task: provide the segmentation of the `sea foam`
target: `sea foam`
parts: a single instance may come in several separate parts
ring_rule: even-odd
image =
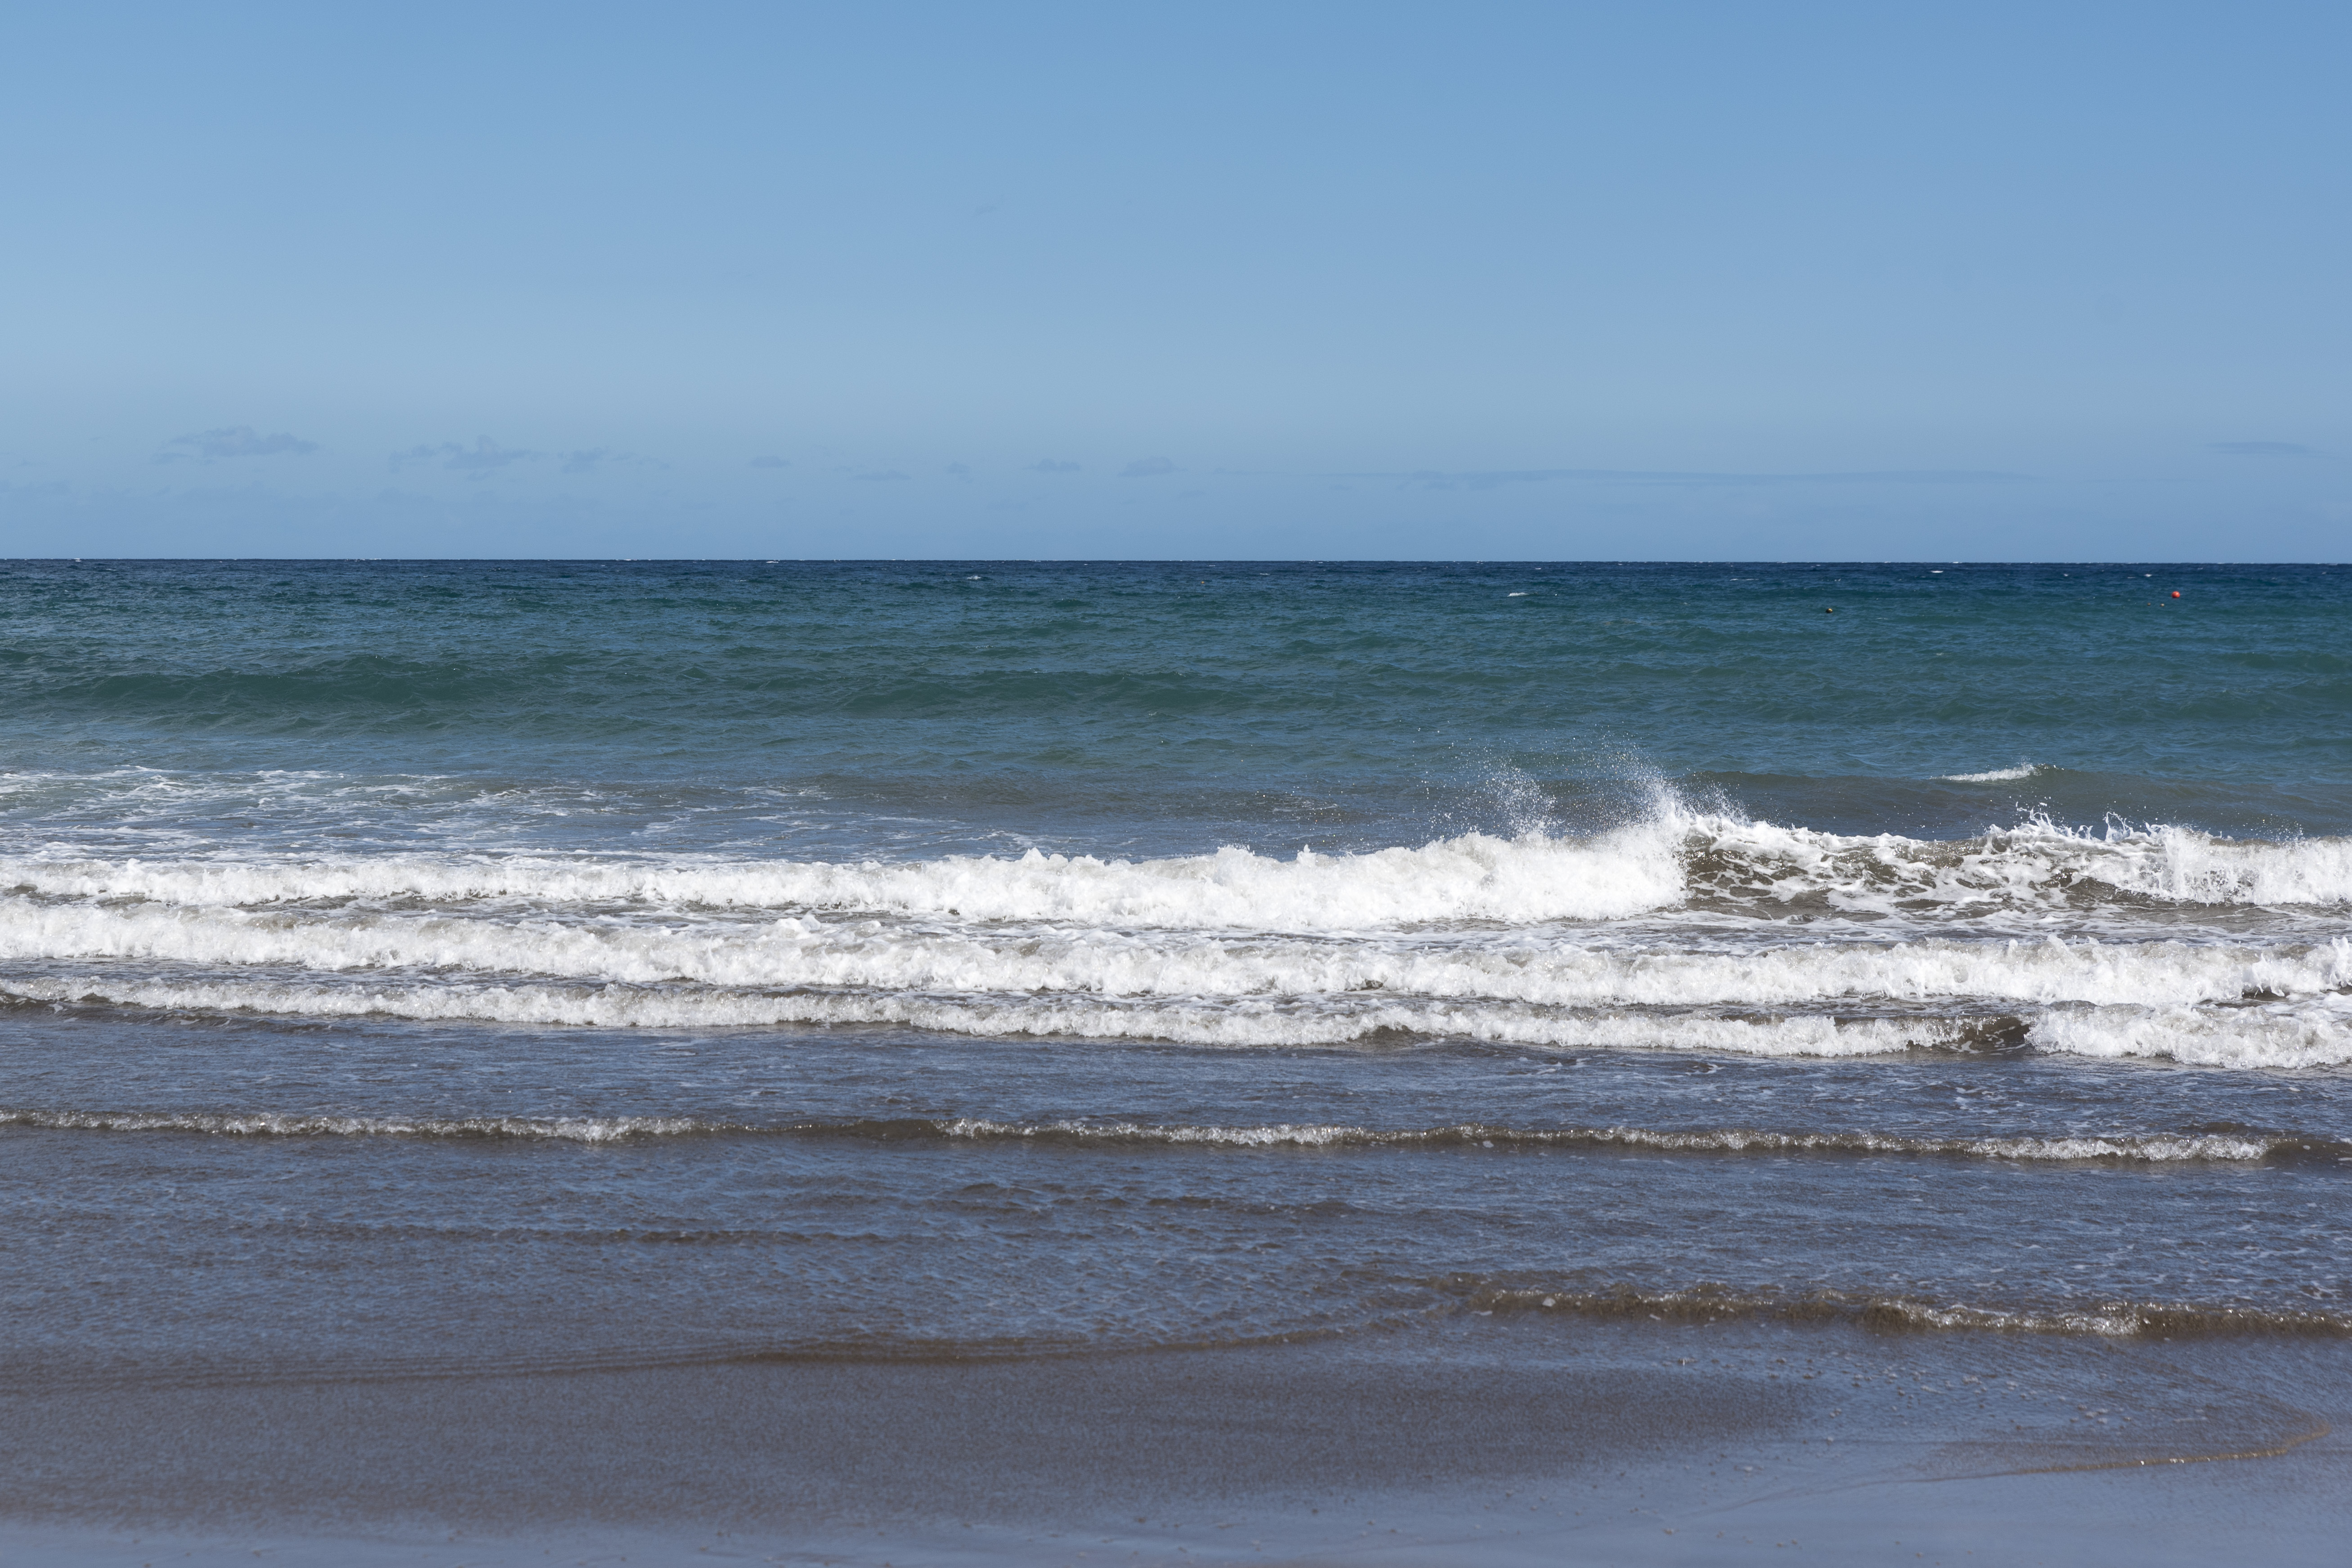
[[[2083,832],[2040,821],[1956,841],[1841,836],[1695,811],[1664,795],[1648,818],[1583,837],[1466,836],[1360,853],[1265,856],[1246,848],[1146,861],[1042,854],[852,863],[400,854],[341,858],[16,858],[0,863],[0,950],[17,997],[58,1003],[614,1026],[902,1026],[983,1036],[1059,1035],[1233,1046],[1330,1045],[1444,1036],[1545,1048],[1654,1047],[1759,1055],[1842,1056],[2021,1044],[2056,1054],[2157,1058],[2201,1066],[2309,1067],[2352,1061],[2352,936],[2241,930],[2246,909],[2316,911],[2352,898],[2352,845],[2339,839],[2246,843],[2168,827]]]
[[[1844,910],[1927,917],[2124,896],[2186,905],[2334,906],[2352,902],[2352,839],[2228,840],[2177,826],[2082,830],[2039,820],[1956,840],[1847,836],[1691,811],[1668,801],[1651,818],[1584,837],[1472,835],[1358,853],[1276,856],[1233,846],[1210,855],[1134,860],[1031,851],[1017,857],[950,856],[926,861],[652,860],[633,858],[397,854],[350,858],[0,858],[0,889],[41,897],[241,907],[277,903],[409,900],[438,905],[499,901],[548,911],[584,905],[870,912],[1137,928],[1348,931],[1470,920],[1507,923],[1616,920],[1704,900],[1745,901],[1762,912],[1811,897]]]
[[[1235,1151],[1546,1149],[1645,1151],[1674,1154],[1884,1156],[1979,1160],[2027,1163],[2247,1163],[2284,1157],[2343,1158],[2346,1144],[2289,1133],[2225,1132],[1937,1137],[1861,1130],[1800,1131],[1751,1128],[1530,1127],[1467,1123],[1405,1128],[1303,1123],[1224,1125],[1066,1119],[1024,1122],[976,1117],[756,1122],[680,1116],[459,1117],[377,1117],[256,1111],[137,1111],[0,1107],[0,1124],[53,1131],[130,1133],[184,1133],[228,1138],[366,1138],[604,1143],[696,1137],[918,1140],[949,1142],[1040,1142],[1071,1148],[1120,1150],[1154,1147]]]
[[[0,957],[16,960],[134,960],[242,970],[264,967],[335,973],[432,971],[449,977],[534,976],[617,984],[1158,997],[1406,997],[1563,1006],[1793,1005],[1855,1001],[1916,1004],[1969,999],[2032,1004],[2191,1004],[2313,995],[2352,985],[2352,938],[2291,943],[2031,938],[1793,942],[1694,951],[1652,942],[1588,944],[1509,931],[1304,936],[977,927],[802,917],[663,926],[620,919],[576,921],[333,910],[122,907],[0,900]]]

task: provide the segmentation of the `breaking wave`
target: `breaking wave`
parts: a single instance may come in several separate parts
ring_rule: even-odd
[[[2231,840],[2189,828],[2115,825],[2096,833],[2036,819],[1962,840],[1920,840],[1892,834],[1853,837],[1766,823],[1706,818],[1692,822],[1683,849],[1692,896],[1786,905],[1810,897],[1835,910],[1919,918],[1996,910],[2080,909],[2121,901],[2180,906],[2332,907],[2352,902],[2352,839]]]
[[[1615,920],[1697,900],[1747,900],[1761,914],[1806,898],[1856,911],[1925,913],[2128,898],[2186,905],[2334,906],[2352,902],[2352,839],[2230,840],[2179,827],[2073,829],[2041,819],[1956,841],[1848,836],[1696,813],[1664,796],[1650,819],[1584,837],[1477,834],[1360,853],[1272,856],[1233,846],[1211,855],[1137,860],[1029,852],[1017,858],[952,856],[922,862],[648,861],[600,857],[393,855],[339,860],[0,858],[0,887],[20,897],[146,901],[180,908],[413,900],[441,906],[499,901],[527,910],[619,907],[872,913],[1139,929],[1358,931],[1463,921],[1516,924]]]
[[[2172,827],[2083,832],[2037,821],[1959,841],[1848,837],[1696,812],[1661,789],[1647,818],[1583,837],[1466,836],[1362,853],[1270,857],[1244,848],[1144,861],[1045,854],[857,863],[392,854],[339,859],[0,859],[0,995],[57,1005],[633,1027],[898,1026],[979,1036],[1073,1036],[1234,1047],[1325,1046],[1446,1037],[1539,1048],[1661,1048],[1781,1057],[2011,1048],[2231,1068],[2352,1063],[2352,939],[2328,912],[2352,900],[2352,840],[2230,841]]]
[[[1963,783],[1992,783],[2013,782],[2030,778],[2044,771],[2039,764],[2022,763],[2011,767],[1972,773],[1940,775],[1939,782]]]
[[[886,913],[1155,929],[1359,930],[1452,921],[1540,921],[1612,919],[1675,903],[1683,892],[1673,823],[1660,820],[1581,840],[1475,835],[1359,854],[1271,857],[1232,847],[1210,855],[1134,861],[1030,852],[1017,858],[953,856],[919,862],[711,862],[663,865],[609,859],[392,856],[360,860],[280,863],[0,860],[0,889],[54,897],[145,900],[170,905],[238,906],[321,900],[514,901],[533,909],[621,905]]]
[[[244,971],[267,965],[327,973],[425,969],[458,975],[527,975],[622,984],[1022,993],[1127,997],[1320,996],[1359,993],[1571,1006],[1783,1005],[1866,998],[1924,1003],[1963,996],[2007,1002],[2168,1005],[2318,995],[2352,986],[2352,938],[2292,944],[2042,939],[1835,942],[1710,951],[1572,943],[1495,931],[1394,941],[939,926],[830,921],[798,915],[756,922],[516,920],[382,913],[32,903],[0,903],[0,957],[25,960],[143,960]]]

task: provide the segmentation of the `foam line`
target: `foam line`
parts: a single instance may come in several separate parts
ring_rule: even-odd
[[[0,958],[22,961],[130,960],[234,970],[271,967],[333,973],[434,970],[455,978],[524,976],[629,984],[1024,993],[1124,998],[1343,997],[1357,994],[1560,1006],[1802,1006],[1846,1002],[2161,1005],[2309,997],[2352,987],[2352,937],[2305,943],[1922,939],[1906,942],[1813,942],[1729,951],[1633,950],[1491,931],[1381,939],[951,927],[790,917],[770,921],[651,923],[625,918],[575,921],[328,911],[47,903],[0,898]]]
[[[132,1133],[186,1133],[235,1138],[366,1138],[514,1141],[599,1143],[688,1137],[862,1138],[982,1143],[1044,1143],[1073,1149],[1335,1150],[1584,1149],[1734,1155],[1811,1154],[1958,1158],[2018,1163],[2243,1163],[2282,1159],[2352,1157],[2352,1145],[2297,1134],[2247,1131],[2028,1135],[1975,1138],[1928,1137],[1864,1131],[1795,1131],[1745,1128],[1518,1127],[1472,1123],[1396,1129],[1336,1124],[1214,1125],[1068,1120],[1025,1121],[984,1118],[869,1118],[763,1123],[686,1116],[390,1117],[266,1112],[157,1112],[0,1107],[0,1124],[46,1130]]]
[[[2352,839],[2227,840],[2174,826],[2088,834],[2041,821],[1956,841],[1843,836],[1664,807],[1651,820],[1583,838],[1471,835],[1359,854],[1271,856],[1231,847],[1212,855],[1132,861],[1037,853],[903,862],[699,861],[397,855],[337,860],[121,860],[27,858],[0,858],[0,889],[52,899],[139,900],[175,906],[251,907],[281,903],[415,900],[438,906],[497,901],[536,911],[613,908],[867,912],[1138,929],[1360,931],[1469,921],[1517,924],[1618,920],[1699,900],[1744,901],[1769,914],[1801,899],[1821,899],[1837,910],[1886,915],[2075,905],[2121,896],[2188,905],[2334,906],[2352,902]]]

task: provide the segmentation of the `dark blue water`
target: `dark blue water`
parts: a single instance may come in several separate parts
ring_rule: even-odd
[[[1507,767],[1573,798],[1630,773],[1695,781],[1821,828],[1974,830],[2021,803],[2094,824],[2105,814],[2271,836],[2345,832],[2352,805],[2352,658],[2343,650],[2352,573],[2315,567],[808,564],[14,563],[0,580],[11,753],[18,769],[129,767],[249,776],[269,771],[525,783],[551,790],[692,781],[722,789],[798,788],[974,832],[1107,833],[1214,844],[1313,825],[1374,844],[1382,826],[1481,810],[1475,785]],[[646,821],[599,817],[578,826],[620,834],[720,806],[688,796],[632,802]],[[2030,778],[1964,781],[2031,765]]]

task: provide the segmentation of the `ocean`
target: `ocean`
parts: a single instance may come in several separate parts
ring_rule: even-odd
[[[196,1560],[548,1561],[552,1553],[842,1562],[1717,1562],[1787,1550],[1839,1561],[2205,1561],[2225,1547],[2325,1563],[2352,1519],[2352,568],[1963,564],[113,562],[0,563],[0,1379],[5,1538],[27,1561],[134,1561],[159,1534]]]

